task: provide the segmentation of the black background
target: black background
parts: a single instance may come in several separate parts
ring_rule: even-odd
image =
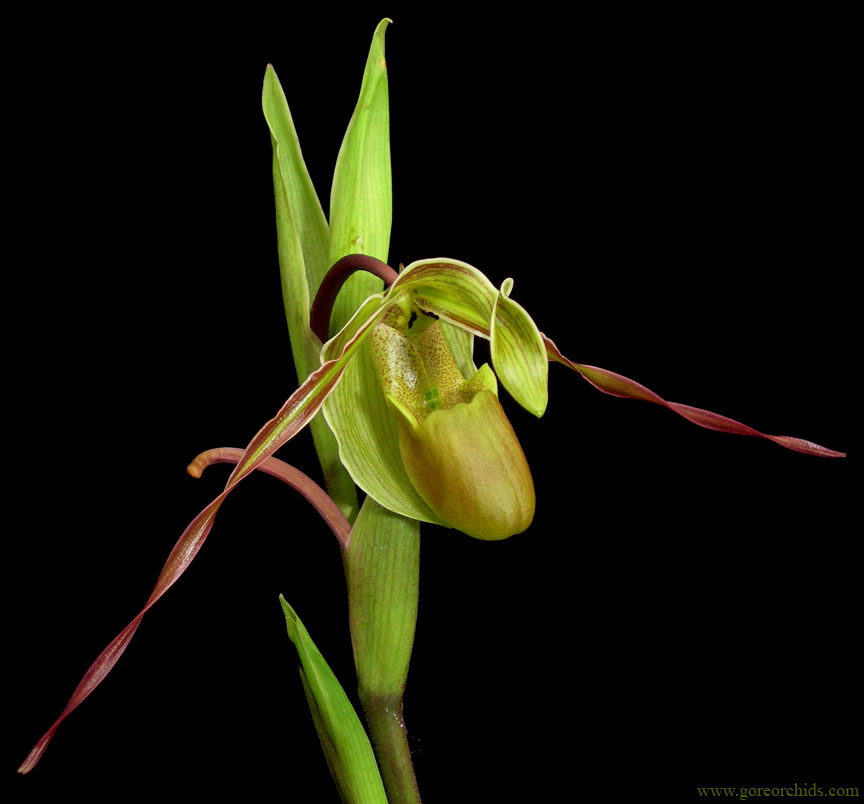
[[[288,97],[308,166],[326,210],[334,161],[356,99],[372,31],[386,14],[394,194],[391,265],[443,255],[476,264],[495,284],[514,276],[514,295],[569,358],[632,376],[669,399],[716,410],[767,432],[802,436],[836,449],[850,449],[851,432],[848,147],[845,20],[794,16],[516,13],[484,17],[456,9],[405,13],[382,4],[371,11],[325,9],[304,14],[261,7],[239,17],[210,11],[195,20],[147,10],[115,17],[28,19],[8,29],[23,51],[10,69],[9,230],[7,261],[8,462],[14,473],[7,499],[8,681],[6,776],[20,801],[110,791],[243,795],[243,800],[331,801],[335,798],[302,693],[276,595],[286,595],[351,695],[354,685],[340,559],[335,541],[300,499],[271,478],[253,478],[231,496],[198,560],[149,615],[112,675],[61,728],[39,767],[25,780],[12,770],[57,715],[89,663],[138,611],[184,525],[222,488],[227,468],[193,481],[183,467],[204,448],[244,445],[296,386],[279,291],[268,133],[259,105],[265,65],[273,62]],[[551,366],[549,413],[540,421],[506,402],[534,472],[539,506],[531,531],[502,543],[482,543],[450,531],[424,528],[419,626],[404,706],[425,801],[562,800],[613,790],[660,789],[671,800],[688,800],[697,785],[854,784],[852,723],[860,717],[859,591],[850,520],[852,463],[801,456],[764,441],[706,432],[655,406],[607,398],[561,366]],[[316,474],[311,444],[301,436],[280,457]]]

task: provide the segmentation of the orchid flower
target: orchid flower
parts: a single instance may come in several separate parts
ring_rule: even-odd
[[[358,104],[337,162],[329,229],[305,169],[285,98],[274,71],[268,67],[264,89],[264,111],[272,135],[280,257],[293,354],[301,385],[243,449],[221,448],[201,453],[188,468],[195,477],[215,462],[235,464],[223,491],[192,520],[171,552],[144,607],[94,661],[63,711],[20,767],[26,774],[36,765],[61,722],[101,683],[126,649],[146,613],[182,575],[203,546],[222,504],[239,483],[257,470],[276,476],[303,494],[330,527],[342,547],[348,581],[352,636],[362,701],[378,753],[378,763],[390,802],[418,800],[401,724],[401,703],[416,614],[417,535],[420,522],[450,527],[482,540],[500,540],[530,530],[536,502],[531,472],[515,432],[498,399],[502,389],[535,417],[542,417],[547,406],[549,363],[561,364],[607,395],[655,403],[705,429],[766,439],[784,448],[819,457],[840,457],[844,454],[797,437],[770,435],[708,410],[668,401],[641,384],[612,371],[571,361],[514,298],[512,278],[495,287],[481,269],[454,258],[418,260],[397,272],[385,264],[390,223],[387,89],[383,50],[385,20],[375,33]],[[283,600],[289,633],[301,658],[304,686],[335,781],[346,801],[386,801],[371,752],[342,692],[293,609]],[[308,425],[312,428],[329,492],[274,455]],[[491,364],[474,365],[474,338],[489,341]],[[389,538],[386,568],[374,547]],[[359,514],[355,485],[368,496]]]

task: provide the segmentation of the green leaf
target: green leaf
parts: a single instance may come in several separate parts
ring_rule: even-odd
[[[300,383],[320,365],[320,343],[309,327],[310,302],[329,267],[328,253],[329,237],[327,223],[304,162],[296,132],[284,92],[272,66],[267,66],[262,95],[264,115],[270,130],[273,150],[273,176],[277,223],[277,237],[283,300],[293,357]],[[348,520],[353,521],[359,509],[354,483],[338,459],[338,445],[325,420],[320,416],[309,424],[328,490]]]
[[[351,804],[350,790],[344,769],[339,759],[338,753],[330,738],[324,721],[302,666],[298,668],[302,686],[323,753],[341,801],[345,804]]]
[[[283,292],[288,287],[293,292],[284,298],[289,326],[295,321],[308,327],[310,302],[330,266],[329,255],[329,234],[327,222],[304,161],[296,131],[283,89],[272,66],[267,65],[262,95],[262,105],[266,121],[270,131],[273,150],[273,170],[279,237],[280,257],[284,247],[289,250],[288,259],[280,262],[283,279]],[[293,243],[283,241],[283,227],[288,227],[285,233],[295,238],[300,251],[300,262],[292,258]]]
[[[391,20],[385,18],[377,26],[368,56],[358,101],[338,155],[331,192],[329,261],[331,265],[346,254],[361,253],[387,261],[392,215],[391,169],[390,164],[388,83],[384,49],[385,30]],[[331,319],[331,333],[340,330],[367,297],[382,290],[382,281],[367,274],[358,273],[348,280],[337,298]]]
[[[386,66],[384,59],[384,34],[389,21],[385,19],[377,27],[367,61],[359,99],[342,145],[336,167],[331,198],[331,263],[350,253],[362,253],[387,261],[392,212],[389,142],[389,108]],[[404,470],[399,449],[398,426],[389,411],[379,384],[369,349],[364,346],[347,368],[340,384],[325,406],[325,415],[340,444],[340,458],[358,485],[386,508],[412,519],[443,524],[416,492]],[[357,273],[347,281],[336,300],[330,322],[331,332],[345,324],[368,297],[380,298],[381,281],[367,274]],[[454,334],[461,366],[470,363],[470,340]],[[336,338],[324,347],[322,359],[329,359],[341,350],[341,342]],[[359,321],[377,302],[371,302],[372,306],[354,320]]]
[[[309,635],[305,627],[291,606],[280,596],[280,600],[286,619],[288,634],[297,651],[302,667],[302,677],[315,724],[324,747],[325,755],[343,799],[351,804],[387,804],[383,784],[368,737],[346,694]]]

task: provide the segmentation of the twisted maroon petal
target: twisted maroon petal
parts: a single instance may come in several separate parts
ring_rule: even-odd
[[[795,437],[767,435],[735,420],[706,410],[678,403],[668,402],[646,387],[626,377],[604,369],[575,363],[563,356],[555,344],[547,336],[542,335],[550,359],[561,363],[576,371],[597,389],[603,392],[617,397],[643,400],[658,404],[680,415],[689,421],[701,427],[722,432],[765,438],[786,448],[807,454],[825,457],[845,457],[845,453],[835,451],[809,441]]]
[[[122,655],[147,611],[180,577],[198,553],[212,527],[214,519],[226,496],[242,480],[265,463],[272,454],[304,428],[319,411],[327,397],[338,384],[345,367],[370,328],[381,318],[388,308],[384,306],[365,322],[345,345],[339,357],[324,363],[291,395],[273,419],[263,426],[240,456],[223,492],[199,513],[182,534],[172,550],[144,607],[129,624],[101,653],[87,671],[59,717],[37,743],[19,769],[19,773],[27,773],[35,767],[59,726],[72,711],[86,699],[108,674]]]
[[[175,545],[144,608],[102,652],[86,672],[61,714],[50,728],[36,744],[17,771],[25,775],[37,764],[59,726],[73,710],[79,706],[95,689],[107,675],[122,655],[135,633],[143,617],[151,607],[180,576],[195,556],[209,533],[216,513],[231,487],[228,487],[193,520]]]

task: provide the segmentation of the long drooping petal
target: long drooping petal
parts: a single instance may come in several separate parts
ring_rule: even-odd
[[[144,607],[121,633],[110,643],[89,668],[57,720],[39,741],[19,768],[19,773],[27,773],[35,767],[59,726],[72,711],[86,699],[108,674],[122,655],[147,611],[180,577],[195,557],[206,539],[218,511],[226,496],[239,482],[264,463],[280,447],[301,431],[318,412],[327,397],[337,385],[347,365],[372,327],[386,312],[387,306],[383,305],[362,323],[344,345],[338,357],[322,364],[289,398],[274,418],[262,427],[245,450],[221,494],[200,512],[185,530],[172,550]]]
[[[578,372],[597,389],[611,395],[653,402],[669,409],[701,427],[722,432],[762,437],[791,450],[823,457],[844,457],[845,453],[839,452],[800,438],[768,435],[732,419],[700,408],[669,402],[639,383],[607,370],[575,363],[566,358],[547,336],[539,332],[528,314],[508,297],[513,282],[506,280],[499,294],[483,274],[471,266],[454,260],[434,259],[415,262],[403,272],[391,288],[412,289],[418,304],[465,330],[491,341],[493,361],[500,378],[519,402],[540,416],[546,399],[537,389],[545,389],[545,375],[537,369],[537,334],[542,341],[548,360],[559,362]],[[531,399],[539,400],[532,409]]]
[[[641,384],[610,371],[569,361],[545,334],[539,333],[527,313],[508,298],[512,282],[506,279],[499,294],[478,269],[454,260],[435,259],[418,261],[405,270],[391,288],[411,289],[417,296],[417,303],[463,329],[492,341],[493,362],[502,380],[512,377],[510,384],[505,384],[517,400],[531,411],[530,398],[544,399],[536,390],[545,383],[545,376],[536,369],[537,358],[534,331],[542,340],[548,360],[559,362],[578,372],[597,389],[614,396],[649,401],[670,409],[698,426],[722,432],[762,437],[791,450],[823,457],[845,457],[845,453],[839,452],[800,438],[768,435],[730,418],[702,409],[667,401]],[[503,352],[510,364],[501,359],[495,361],[496,351]],[[508,338],[506,342],[500,335],[504,321]],[[543,414],[539,404],[534,414]],[[507,343],[506,351],[496,347]]]
[[[658,404],[680,415],[689,421],[701,427],[721,432],[765,438],[786,448],[807,454],[824,457],[845,457],[845,453],[832,450],[807,440],[793,437],[768,435],[730,418],[702,409],[678,403],[668,402],[646,387],[626,377],[604,369],[575,363],[564,356],[551,339],[543,335],[549,359],[563,364],[576,371],[593,386],[604,393],[618,397],[648,401]]]
[[[532,406],[524,401],[533,397],[542,399],[536,390],[546,379],[536,368],[537,358],[532,329],[536,329],[527,313],[508,298],[512,283],[506,280],[499,294],[484,275],[471,266],[454,260],[435,259],[418,261],[405,270],[391,288],[411,289],[417,296],[417,303],[458,326],[492,342],[493,361],[503,382],[512,373],[513,381],[507,386],[516,399],[530,410]],[[599,390],[611,395],[653,402],[669,409],[701,427],[722,432],[765,438],[786,448],[807,454],[825,457],[844,457],[845,453],[839,452],[800,438],[768,435],[730,418],[702,409],[667,401],[646,387],[623,376],[607,370],[575,363],[566,358],[549,338],[538,331],[548,359],[561,363],[576,371]],[[497,343],[507,343],[506,356],[512,365],[502,371],[505,361],[495,359]],[[512,345],[496,334],[505,320]],[[540,408],[534,411],[538,416],[543,412]]]

